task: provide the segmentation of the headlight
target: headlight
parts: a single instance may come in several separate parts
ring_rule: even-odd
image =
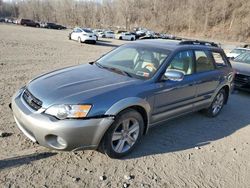
[[[75,118],[82,118],[86,117],[91,108],[91,105],[55,105],[50,107],[44,112],[47,114],[57,117],[58,119]]]

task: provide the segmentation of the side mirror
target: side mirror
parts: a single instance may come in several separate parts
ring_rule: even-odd
[[[182,81],[184,77],[184,73],[180,71],[174,70],[166,70],[166,72],[164,74],[165,80],[178,81]]]

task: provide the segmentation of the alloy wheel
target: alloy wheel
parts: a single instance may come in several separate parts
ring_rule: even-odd
[[[128,118],[120,123],[114,131],[112,136],[111,143],[113,150],[118,153],[123,153],[129,150],[136,142],[138,138],[140,129],[139,123],[136,119],[132,118]]]
[[[224,97],[223,93],[219,93],[216,97],[216,98],[212,106],[212,111],[215,116],[218,112],[219,113],[223,106],[224,102]]]

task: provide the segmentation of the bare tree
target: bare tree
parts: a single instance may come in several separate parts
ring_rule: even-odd
[[[146,27],[155,31],[172,33],[176,34],[191,35],[218,36],[229,38],[245,40],[250,37],[249,31],[250,19],[250,0],[224,0],[220,1],[216,0],[132,0],[108,0],[96,1],[74,0],[18,0],[7,3],[0,0],[0,17],[11,17],[28,18],[36,20],[57,22],[72,26],[77,26],[101,28],[111,28],[115,26],[123,27],[129,30],[135,27]]]

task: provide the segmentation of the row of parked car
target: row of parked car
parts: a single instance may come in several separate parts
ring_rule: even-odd
[[[29,19],[21,19],[5,18],[0,18],[0,22],[2,22],[16,24],[25,26],[41,28],[56,29],[60,30],[62,29],[66,29],[66,27],[62,25],[51,22],[37,22],[33,20]]]
[[[100,29],[93,30],[88,28],[84,28],[76,27],[78,28],[74,28],[69,34],[69,39],[72,40],[78,41],[80,43],[84,42],[89,43],[93,43],[95,44],[98,39],[103,38],[109,38],[123,40],[127,40],[132,41],[136,40],[136,36],[133,33],[125,31],[119,31],[115,32],[110,30],[98,30]]]
[[[158,38],[165,39],[176,39],[178,38],[172,35],[156,33],[155,32],[146,30],[147,29],[141,30],[136,30],[136,29],[132,31],[121,30],[113,31],[114,30],[97,29],[85,28],[75,27],[69,34],[69,39],[71,40],[75,40],[81,43],[83,42],[90,43],[96,43],[97,40],[101,38],[108,38],[122,40],[134,41],[135,40],[154,39],[160,39]]]

